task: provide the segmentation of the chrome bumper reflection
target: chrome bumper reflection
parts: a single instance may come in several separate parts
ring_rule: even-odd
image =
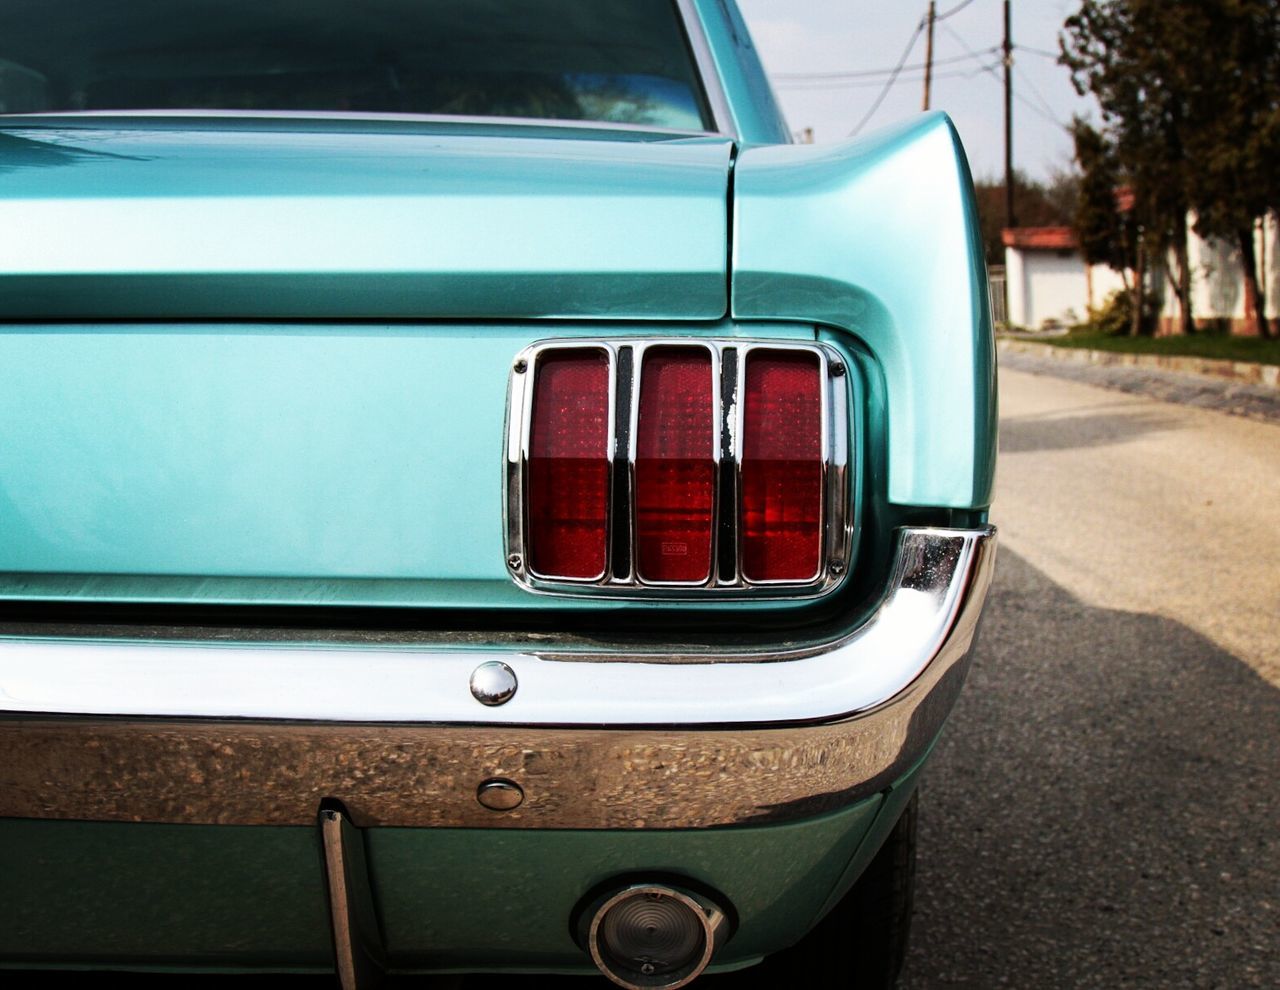
[[[0,730],[7,756],[0,778],[0,816],[274,824],[313,823],[321,799],[341,799],[357,824],[570,828],[677,828],[785,819],[818,813],[875,793],[919,760],[940,729],[959,689],[994,564],[994,530],[903,529],[888,596],[864,626],[833,641],[782,652],[675,656],[273,648],[13,640],[0,644]],[[471,698],[467,678],[481,662],[508,663],[520,681],[519,692],[501,707],[485,707]],[[493,778],[515,781],[527,797],[516,810],[496,814],[476,802],[477,785]]]

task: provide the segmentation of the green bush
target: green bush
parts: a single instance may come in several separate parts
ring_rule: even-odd
[[[1098,333],[1110,336],[1128,336],[1131,331],[1133,295],[1132,290],[1122,289],[1110,294],[1100,308],[1089,307],[1088,319],[1079,329],[1089,333]],[[1151,315],[1157,310],[1158,300],[1154,297],[1148,295],[1140,329],[1143,334],[1150,334],[1154,326]]]

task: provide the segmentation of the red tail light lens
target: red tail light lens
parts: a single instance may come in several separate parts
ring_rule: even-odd
[[[717,426],[713,398],[713,368],[710,353],[702,348],[662,347],[645,352],[641,376],[636,445],[635,485],[637,569],[642,581],[703,583],[710,577],[715,476],[713,449]]]
[[[536,367],[528,465],[528,552],[531,571],[542,576],[589,580],[600,578],[605,573],[609,491],[609,366],[606,352],[594,349],[549,350],[540,357]]]
[[[741,468],[741,551],[744,576],[751,581],[809,581],[821,570],[822,530],[822,482],[821,366],[817,354],[799,351],[753,351],[746,361]]]

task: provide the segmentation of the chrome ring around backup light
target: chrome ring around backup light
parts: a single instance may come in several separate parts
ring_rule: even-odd
[[[956,665],[965,653],[990,579],[994,555],[994,529],[900,529],[888,592],[875,613],[858,628],[832,639],[801,646],[732,652],[691,650],[645,653],[605,649],[574,652],[456,648],[265,646],[214,643],[0,638],[0,712],[20,713],[237,718],[343,722],[550,726],[772,726],[830,721],[864,713],[903,693],[926,670]],[[472,671],[489,660],[507,664],[521,688],[505,705],[490,708],[475,701],[468,687]]]
[[[589,954],[600,972],[614,983],[630,990],[677,990],[690,984],[704,971],[728,936],[729,922],[724,908],[705,897],[675,888],[665,883],[653,884],[634,883],[614,892],[588,912],[583,919],[589,922],[585,938]],[[608,948],[603,944],[602,929],[610,912],[630,899],[648,896],[671,899],[685,908],[700,927],[701,944],[694,957],[676,972],[664,975],[654,974],[639,978],[630,978],[623,970],[624,964],[612,958]]]
[[[829,345],[809,341],[688,337],[572,338],[539,341],[520,351],[513,360],[509,386],[504,464],[504,530],[507,567],[514,582],[534,593],[622,600],[809,599],[831,594],[845,580],[856,541],[856,523],[852,510],[860,481],[853,452],[859,404],[842,356]],[[795,581],[751,581],[744,576],[742,547],[736,518],[730,530],[737,547],[733,567],[722,571],[720,549],[725,532],[721,525],[720,473],[724,462],[731,466],[736,495],[741,489],[741,456],[744,408],[740,398],[746,361],[753,351],[799,352],[815,356],[819,362],[822,447],[821,515],[823,519],[818,571],[811,579]],[[693,583],[646,582],[638,572],[634,509],[638,416],[644,357],[648,350],[665,347],[703,350],[711,356],[713,415],[716,432],[711,451],[717,478],[712,520],[711,571],[706,581]],[[605,570],[599,578],[578,580],[536,574],[528,557],[526,496],[535,380],[539,359],[558,351],[598,351],[607,356],[609,381],[608,449],[610,498]],[[613,548],[615,528],[622,526],[630,562],[626,575],[614,574]],[[626,515],[612,502],[618,463],[625,463]],[[619,408],[621,357],[625,351],[630,369],[627,409]],[[723,393],[722,376],[726,352],[733,352],[735,372],[730,392]]]

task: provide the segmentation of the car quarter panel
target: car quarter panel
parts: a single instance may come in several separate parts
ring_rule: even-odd
[[[735,216],[733,225],[732,312],[737,319],[804,319],[852,334],[869,348],[881,373],[888,404],[888,499],[896,504],[984,510],[991,503],[995,456],[995,356],[984,261],[968,166],[955,129],[945,114],[930,114],[859,140],[833,145],[748,148],[739,155],[735,169]]]

